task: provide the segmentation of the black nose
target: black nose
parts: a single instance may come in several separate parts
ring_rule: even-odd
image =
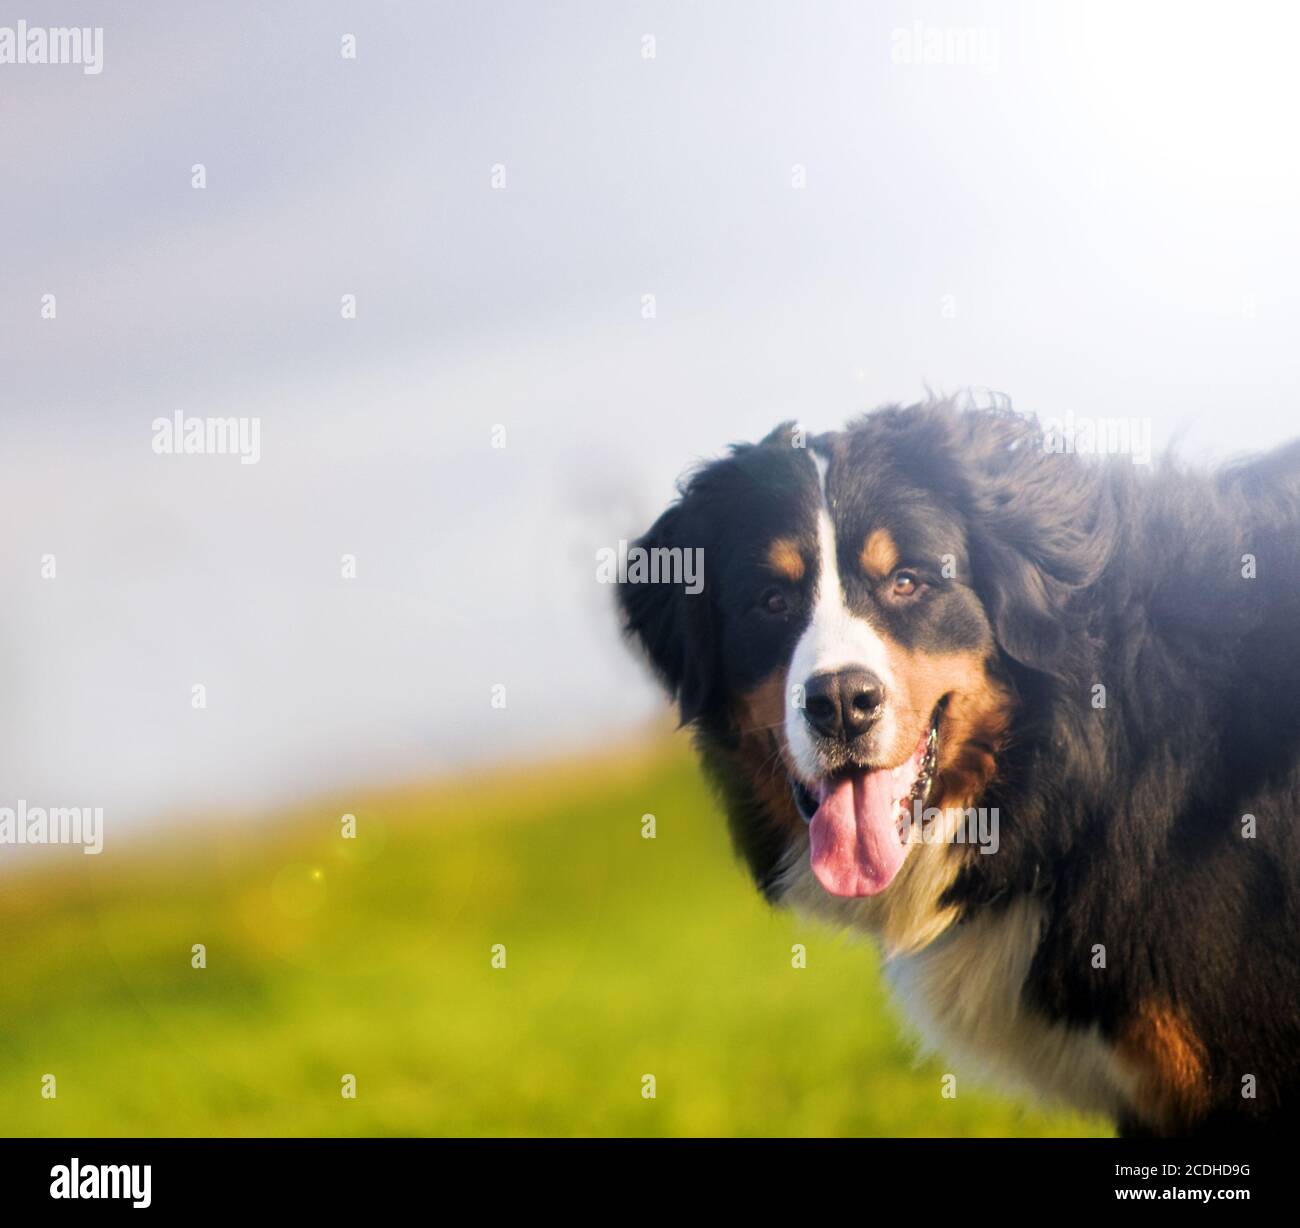
[[[884,686],[875,674],[860,668],[815,674],[805,684],[805,717],[813,728],[823,736],[850,740],[864,732],[880,715],[884,699]]]

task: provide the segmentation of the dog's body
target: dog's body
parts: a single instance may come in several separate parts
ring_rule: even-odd
[[[726,808],[737,848],[767,898],[876,935],[891,983],[925,1039],[955,1063],[1085,1110],[1107,1113],[1128,1133],[1175,1133],[1291,1123],[1300,1117],[1300,445],[1210,476],[1051,452],[1033,418],[933,404],[877,411],[841,433],[807,439],[787,427],[698,471],[639,545],[703,550],[704,590],[694,597],[669,584],[623,585],[624,620],[679,703]],[[975,816],[993,816],[995,840],[970,842]]]

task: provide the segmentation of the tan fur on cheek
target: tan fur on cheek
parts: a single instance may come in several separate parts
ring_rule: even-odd
[[[981,662],[979,667],[953,695],[945,712],[941,729],[942,741],[946,742],[946,753],[942,754],[935,792],[938,805],[971,805],[993,779],[997,769],[997,757],[1003,746],[1010,726],[1014,704],[1010,688],[997,677],[990,663]]]
[[[937,807],[971,805],[995,775],[997,757],[1009,729],[1014,703],[1009,686],[1000,678],[993,659],[979,650],[959,653],[933,654],[914,652],[901,654],[896,676],[903,689],[899,706],[913,716],[916,727],[905,732],[914,741],[924,733],[924,722],[944,695],[951,696],[941,722],[940,764],[930,804]]]
[[[793,801],[788,773],[784,729],[787,670],[779,669],[758,686],[742,696],[737,707],[735,723],[738,737],[737,762],[744,769],[751,788],[769,822],[793,836],[803,832],[804,824]]]
[[[784,723],[787,676],[785,669],[779,669],[756,687],[742,695],[738,707],[737,729],[741,736],[766,731],[778,731]]]

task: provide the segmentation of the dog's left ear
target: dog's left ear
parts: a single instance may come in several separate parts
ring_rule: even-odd
[[[683,726],[702,717],[712,704],[717,684],[717,665],[711,599],[706,580],[702,591],[691,593],[680,584],[665,582],[634,582],[630,579],[620,584],[618,595],[625,633],[639,642],[653,669],[669,694],[678,701]],[[698,556],[706,561],[708,553],[692,535],[691,495],[689,489],[679,502],[668,508],[647,532],[632,545],[647,550],[702,551]]]
[[[975,587],[991,617],[996,637],[1006,654],[1024,666],[1047,674],[1066,675],[1074,655],[1070,648],[1082,629],[1077,616],[1076,594],[1097,579],[1113,552],[1117,525],[1116,507],[1099,469],[1076,456],[1050,451],[1035,417],[1002,410],[966,410],[956,420],[958,455],[966,469],[965,508]]]

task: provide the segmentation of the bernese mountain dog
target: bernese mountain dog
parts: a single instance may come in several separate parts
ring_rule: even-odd
[[[1150,466],[1063,450],[1033,415],[933,401],[871,412],[840,432],[810,436],[791,423],[696,470],[635,548],[652,560],[698,550],[704,582],[688,592],[665,565],[628,578],[618,589],[623,622],[678,705],[727,814],[736,849],[767,899],[876,936],[888,981],[926,1048],[942,1053],[952,1068],[1113,1120],[1123,1135],[1167,1135],[1295,1126],[1300,1113],[1300,442],[1211,473],[1191,472],[1168,457]]]

